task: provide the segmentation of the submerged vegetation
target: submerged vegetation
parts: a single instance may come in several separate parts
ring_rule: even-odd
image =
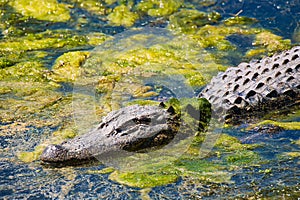
[[[169,89],[184,105],[188,100],[181,97],[192,97],[215,75],[229,66],[244,60],[261,57],[291,47],[291,41],[259,26],[256,19],[238,15],[225,19],[219,12],[199,10],[197,5],[181,0],[163,0],[125,1],[107,0],[103,1],[93,0],[84,1],[80,0],[30,0],[0,0],[0,99],[0,110],[1,136],[9,136],[23,131],[18,124],[23,123],[26,131],[29,127],[43,128],[52,127],[45,137],[38,136],[34,148],[30,149],[20,144],[18,158],[25,162],[36,161],[46,145],[52,143],[57,144],[67,139],[86,132],[110,111],[132,103],[148,104],[163,100]],[[152,155],[136,154],[125,159],[131,166],[125,166],[119,170],[106,170],[111,180],[134,187],[146,188],[164,185],[175,182],[182,178],[217,183],[231,183],[232,171],[246,166],[259,165],[265,162],[255,150],[258,146],[254,144],[243,144],[237,138],[224,133],[218,134],[213,149],[205,156],[199,151],[206,138],[215,136],[214,132],[201,133],[196,130],[188,140],[182,141],[172,149],[163,149]],[[299,122],[277,122],[267,120],[258,125],[270,123],[288,130],[299,130]],[[214,5],[216,1],[201,1],[204,7]],[[174,148],[182,149],[181,156],[174,156]],[[300,156],[294,151],[286,154],[293,158]],[[249,44],[242,52],[239,43]],[[114,33],[122,32],[125,28],[129,30],[119,34]],[[150,27],[140,28],[148,23]],[[293,142],[299,146],[299,139]],[[163,151],[166,156],[159,156]],[[83,13],[80,17],[76,12]],[[80,118],[74,120],[74,115]],[[238,43],[234,42],[237,37]]]

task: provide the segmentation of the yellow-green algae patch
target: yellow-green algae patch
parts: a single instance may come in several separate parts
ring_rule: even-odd
[[[79,7],[84,9],[93,14],[98,15],[104,15],[111,11],[110,10],[110,9],[106,7],[105,3],[103,1],[95,0],[68,0],[68,3],[76,4]]]
[[[138,15],[130,10],[126,5],[119,5],[113,9],[112,13],[109,14],[108,17],[107,17],[111,25],[120,26],[131,27],[135,22],[138,18]]]
[[[183,3],[183,1],[181,0],[144,0],[140,2],[139,2],[136,7],[138,11],[140,11],[149,15],[150,16],[156,17],[167,16],[177,11]]]
[[[253,43],[254,46],[257,46],[257,48],[249,50],[246,54],[247,57],[253,57],[258,55],[262,53],[268,52],[268,53],[272,54],[277,51],[280,51],[288,49],[291,47],[291,43],[290,39],[284,39],[280,36],[274,34],[274,33],[267,31],[262,31],[255,36],[255,39]]]
[[[117,171],[115,171],[110,175],[110,179],[119,183],[127,185],[132,187],[147,188],[156,186],[160,186],[169,184],[177,181],[179,177],[175,174],[165,174],[165,172],[157,173],[158,172],[151,174],[152,173],[138,172],[140,173],[132,172],[127,172],[121,173]]]
[[[13,37],[3,40],[2,39],[0,43],[0,47],[1,51],[10,52],[31,51],[36,50],[53,48],[57,49],[58,48],[68,48],[76,46],[86,45],[87,44],[87,40],[86,36],[76,35],[75,35],[69,31],[61,30],[59,31],[47,31],[39,33],[33,34],[27,34],[26,36],[20,37]]]
[[[251,150],[257,146],[255,145],[250,145],[242,146],[240,142],[235,138],[226,134],[222,134],[217,141],[214,149],[205,157],[199,155],[201,145],[205,139],[206,134],[215,134],[213,133],[200,133],[199,136],[195,136],[191,145],[189,139],[182,140],[172,148],[167,148],[153,152],[150,154],[138,154],[125,158],[122,161],[123,165],[120,170],[114,172],[110,175],[110,179],[121,183],[127,185],[135,187],[145,188],[168,184],[178,180],[181,177],[185,179],[192,177],[193,180],[197,180],[215,183],[232,183],[231,177],[232,175],[230,170],[245,166],[257,165],[261,160],[260,156]],[[176,152],[180,152],[180,156],[176,158]],[[196,154],[192,152],[197,152]]]
[[[300,146],[300,139],[293,141],[292,143],[296,144]]]
[[[250,25],[258,22],[258,20],[254,18],[244,17],[246,16],[233,16],[235,17],[231,17],[224,20],[224,24],[228,26],[237,25]]]
[[[28,17],[32,17],[35,18],[39,20],[45,20],[55,22],[65,22],[69,20],[71,16],[70,17],[70,12],[66,5],[61,3],[59,3],[55,0],[13,0],[9,3],[15,10],[24,16]]]
[[[170,22],[169,23],[168,28],[169,28],[177,32],[188,33],[193,33],[200,27],[208,24],[212,24],[215,23],[220,20],[221,16],[220,14],[215,12],[209,13],[201,12],[197,10],[186,9],[182,9],[169,17]]]
[[[261,122],[260,122],[257,124],[253,125],[249,127],[251,129],[253,127],[267,125],[271,124],[272,125],[280,127],[286,130],[300,130],[300,122],[282,122],[270,120],[265,120]]]
[[[81,66],[85,60],[86,60],[90,53],[88,52],[67,52],[57,58],[52,68],[54,75],[52,76],[56,81],[61,82],[72,82],[76,80],[81,74],[82,73]]]

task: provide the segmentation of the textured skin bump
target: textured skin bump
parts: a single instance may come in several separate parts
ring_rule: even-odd
[[[214,112],[222,118],[229,119],[233,119],[234,118],[240,120],[244,117],[249,117],[264,113],[269,110],[277,109],[283,107],[290,106],[296,103],[299,103],[300,79],[300,46],[298,46],[286,51],[276,54],[271,57],[266,57],[260,60],[253,60],[248,63],[242,63],[237,66],[239,67],[230,67],[224,72],[219,74],[211,80],[211,81],[202,91],[199,95],[199,97],[207,98],[212,105]]]

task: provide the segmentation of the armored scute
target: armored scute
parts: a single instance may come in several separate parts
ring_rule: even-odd
[[[300,97],[300,45],[287,51],[274,55],[271,57],[266,57],[260,60],[254,60],[249,63],[242,63],[237,67],[229,67],[224,73],[220,73],[215,77],[211,81],[203,90],[199,95],[200,97],[207,98],[210,102],[215,113],[221,117],[225,117],[225,119],[235,119],[236,122],[255,115],[263,114],[265,111],[290,106],[294,104],[299,103]]]

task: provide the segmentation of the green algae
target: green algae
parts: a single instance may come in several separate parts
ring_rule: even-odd
[[[300,139],[298,140],[296,140],[291,143],[293,143],[300,146]]]
[[[112,25],[117,26],[122,26],[129,27],[133,26],[137,19],[138,19],[138,15],[135,13],[130,11],[130,9],[125,5],[119,5],[113,9],[112,13],[109,14],[107,18]]]
[[[250,25],[254,24],[258,22],[258,20],[254,18],[251,18],[243,16],[233,16],[235,17],[231,17],[224,20],[224,24],[228,26],[239,25]]]
[[[147,188],[156,186],[160,186],[169,184],[177,181],[179,177],[177,175],[173,174],[165,174],[165,172],[161,172],[161,174],[155,173],[156,174],[144,173],[146,172],[137,173],[131,172],[119,173],[116,171],[110,175],[110,179],[119,183],[127,185],[132,187]]]
[[[215,144],[215,146],[223,149],[227,151],[236,151],[249,150],[253,149],[257,147],[257,145],[249,144],[243,144],[236,138],[227,134],[220,134]]]
[[[52,68],[54,75],[52,76],[56,81],[61,82],[74,82],[81,74],[81,68],[80,68],[83,63],[89,55],[89,52],[68,52],[57,58]]]
[[[20,13],[26,17],[31,17],[35,18],[39,20],[45,20],[55,22],[65,22],[69,20],[70,18],[70,13],[67,7],[67,5],[59,3],[55,0],[14,0],[10,2],[10,4],[16,11]]]
[[[41,155],[46,146],[47,145],[40,145],[36,146],[34,151],[30,152],[19,152],[17,155],[18,159],[26,163],[28,163],[38,160],[40,155]]]
[[[272,54],[277,51],[280,51],[289,49],[291,47],[291,43],[290,39],[283,39],[283,38],[268,31],[261,31],[263,32],[256,34],[255,42],[254,40],[253,45],[257,47],[257,48],[249,50],[246,54],[247,57],[253,57],[258,55],[259,54],[267,52],[267,53]]]
[[[204,140],[205,140],[206,134],[214,134],[212,133],[201,133],[201,134],[193,138],[192,143],[182,140],[171,149],[157,150],[156,154],[147,154],[131,156],[123,160],[124,166],[119,170],[110,175],[110,179],[130,186],[143,188],[152,187],[163,185],[177,181],[180,177],[185,178],[191,177],[195,180],[204,181],[212,183],[232,183],[231,179],[232,175],[230,171],[241,167],[256,165],[262,161],[260,156],[251,150],[257,147],[257,145],[248,145],[242,146],[239,140],[232,136],[226,134],[222,134],[216,144],[214,149],[204,158],[199,155],[199,151]],[[181,151],[178,158],[174,157],[176,155],[176,151]],[[168,157],[168,151],[170,154]]]
[[[112,37],[102,33],[94,32],[90,32],[92,33],[88,33],[86,37],[87,37],[88,43],[89,45],[96,46],[100,45],[106,41],[112,39]]]
[[[23,81],[30,82],[28,81],[37,82],[45,82],[46,80],[45,71],[47,70],[41,63],[37,62],[22,62],[17,64],[16,64],[7,68],[1,69],[0,70],[0,80],[3,81]]]
[[[68,0],[68,3],[70,3],[74,4],[80,8],[82,8],[91,13],[97,15],[105,15],[110,12],[110,9],[106,7],[105,3],[103,1],[95,0]]]
[[[153,17],[158,17],[167,16],[177,11],[183,3],[183,1],[181,0],[143,0],[137,4],[136,9],[141,12]]]
[[[69,31],[62,30],[60,31],[46,31],[41,33],[31,34],[27,34],[26,36],[22,37],[13,38],[9,38],[6,40],[2,40],[0,43],[0,49],[2,49],[2,51],[11,52],[16,52],[29,51],[45,49],[54,48],[54,49],[63,48],[70,48],[87,44],[87,39],[85,36],[75,35],[73,33]]]
[[[250,129],[254,127],[257,127],[265,125],[269,125],[269,124],[280,127],[286,130],[300,130],[300,122],[282,122],[270,120],[263,120],[265,121],[260,122],[257,124],[251,126],[247,129]]]
[[[193,179],[197,179],[201,181],[211,182],[216,183],[231,183],[231,177],[232,175],[226,171],[226,167],[224,165],[210,161],[203,160],[199,159],[195,160],[189,160],[181,159],[183,160],[176,161],[175,164],[176,168],[181,172],[183,177],[193,177]]]
[[[219,13],[214,12],[210,13],[206,13],[198,11],[199,10],[182,9],[169,17],[170,22],[169,23],[168,27],[172,30],[184,33],[193,33],[200,27],[209,24],[213,24],[219,21],[221,17]]]

